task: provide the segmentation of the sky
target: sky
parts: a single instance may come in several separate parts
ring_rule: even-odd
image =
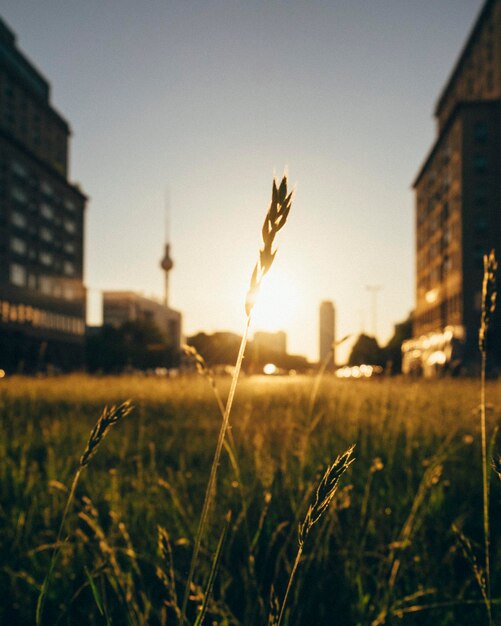
[[[85,282],[89,290],[88,322],[100,323],[100,292],[107,289],[126,289],[161,298],[164,279],[159,265],[166,236],[166,195],[170,200],[169,238],[174,266],[170,276],[170,306],[182,312],[184,334],[225,330],[241,333],[245,322],[244,299],[260,243],[261,226],[270,200],[272,179],[286,172],[295,195],[288,222],[278,237],[278,255],[266,279],[252,329],[286,331],[289,351],[318,359],[318,311],[321,300],[332,300],[336,306],[336,337],[367,331],[384,344],[392,334],[394,324],[405,319],[414,306],[414,199],[411,184],[435,137],[434,106],[481,7],[483,0],[162,0],[43,0],[3,0],[0,15],[17,35],[20,48],[52,84],[52,103],[71,125],[70,180],[80,183],[87,196],[85,243]],[[370,286],[379,286],[374,315]],[[346,356],[347,346],[339,354],[340,361]]]

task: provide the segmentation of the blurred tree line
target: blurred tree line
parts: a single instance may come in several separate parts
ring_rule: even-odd
[[[351,351],[347,365],[353,366],[365,364],[384,366],[386,372],[394,374],[401,373],[402,361],[402,357],[401,348],[403,341],[412,337],[412,316],[410,315],[406,320],[395,325],[394,330],[394,334],[384,347],[380,347],[376,339],[363,333],[360,334]]]
[[[129,369],[146,370],[160,367],[169,368],[178,367],[180,362],[180,354],[178,349],[168,343],[164,335],[153,322],[147,320],[128,321],[118,328],[106,325],[89,331],[86,343],[86,364],[89,372],[117,373]]]

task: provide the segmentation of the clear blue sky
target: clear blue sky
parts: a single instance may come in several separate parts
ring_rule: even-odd
[[[87,216],[85,282],[91,290],[131,289],[161,296],[163,283],[159,264],[164,244],[164,199],[166,186],[170,188],[172,253],[176,265],[171,275],[171,304],[183,312],[185,333],[222,329],[240,332],[244,321],[243,300],[257,252],[261,225],[269,200],[272,175],[286,168],[297,191],[289,222],[281,234],[269,303],[254,327],[286,330],[291,351],[317,358],[318,305],[325,298],[336,302],[338,336],[372,329],[368,284],[383,285],[378,301],[378,337],[383,342],[414,305],[414,234],[412,181],[434,138],[433,106],[482,4],[481,0],[335,0],[325,1],[163,0],[135,1],[3,0],[1,15],[17,34],[19,46],[51,82],[53,103],[73,128],[70,175],[90,197]],[[96,292],[91,292],[90,321],[96,321]]]

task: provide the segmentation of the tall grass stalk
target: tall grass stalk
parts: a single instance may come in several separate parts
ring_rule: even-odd
[[[131,412],[133,408],[129,400],[118,406],[105,407],[102,414],[91,432],[87,445],[79,461],[79,465],[75,473],[68,497],[66,501],[57,536],[48,571],[43,583],[38,599],[36,611],[36,622],[37,626],[41,623],[44,604],[54,568],[61,549],[63,532],[67,516],[75,494],[82,472],[96,452],[100,444],[109,432],[110,427],[117,423]]]
[[[318,371],[315,377],[311,395],[310,396],[308,412],[308,419],[310,422],[313,416],[313,412],[320,387],[321,382],[330,363],[333,363],[333,357],[335,352],[335,348],[341,345],[349,339],[351,338],[351,334],[350,334],[337,341],[333,342],[329,350],[321,363]]]
[[[277,251],[273,247],[275,236],[285,224],[291,207],[292,193],[288,193],[286,176],[284,176],[279,186],[273,180],[272,191],[272,199],[262,227],[262,246],[259,252],[259,256],[251,276],[250,285],[247,293],[245,305],[246,317],[245,327],[240,346],[221,425],[204,499],[204,502],[195,538],[193,551],[181,609],[181,625],[185,623],[188,599],[200,550],[202,540],[208,520],[209,511],[214,491],[223,443],[227,432],[232,406],[248,339],[252,310],[258,296],[262,280],[271,267]]]
[[[352,446],[336,459],[326,470],[317,488],[314,499],[309,506],[303,522],[299,524],[298,533],[298,549],[294,563],[291,571],[278,618],[277,625],[278,626],[282,623],[288,598],[303,552],[305,541],[311,529],[322,517],[328,509],[337,490],[341,476],[346,471],[353,461],[352,455],[354,446]]]
[[[481,356],[481,373],[480,406],[482,461],[483,495],[484,548],[485,554],[486,606],[490,626],[492,623],[491,595],[490,540],[489,503],[489,470],[487,458],[486,413],[486,391],[487,335],[491,319],[495,311],[497,291],[496,286],[497,263],[493,249],[490,254],[484,256],[484,269],[482,289],[482,309],[479,333],[479,348]]]

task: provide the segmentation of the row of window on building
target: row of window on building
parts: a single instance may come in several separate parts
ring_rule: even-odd
[[[85,325],[83,320],[79,318],[43,310],[33,306],[12,303],[4,300],[0,300],[0,322],[30,325],[36,328],[47,329],[80,336],[85,333]]]
[[[12,210],[10,214],[10,221],[16,228],[23,229],[27,228],[28,224],[28,219],[25,214],[17,210]],[[65,230],[68,234],[72,235],[77,233],[77,227],[75,222],[66,218],[62,223],[60,220],[55,221],[55,225],[56,227],[62,224]],[[40,209],[40,214],[48,220],[52,220],[54,217],[53,209],[43,204]],[[54,241],[54,233],[45,228],[40,231],[41,238],[49,242]],[[42,236],[42,232],[45,234]]]
[[[460,294],[455,294],[445,299],[446,300],[432,307],[426,311],[418,315],[416,321],[420,326],[425,325],[445,325],[455,323],[456,318],[461,315],[462,306]],[[435,301],[433,297],[433,290],[427,294],[427,301]]]
[[[11,263],[9,267],[9,277],[11,284],[18,287],[27,288],[31,290],[38,291],[44,295],[60,298],[68,300],[73,300],[81,294],[81,289],[77,289],[66,279],[61,279],[56,277],[43,275],[38,275],[27,271],[26,267],[17,263]]]
[[[37,177],[30,172],[26,165],[16,160],[11,162],[11,170],[14,175],[14,178],[25,184],[28,183],[31,188],[35,189],[39,188],[43,197],[49,201],[59,202],[60,196],[51,184],[46,180],[38,180]],[[64,208],[71,212],[75,212],[77,208],[74,201],[69,198],[65,198],[62,204]],[[20,193],[16,191],[16,199],[21,202],[27,202],[28,200],[27,194],[22,191]]]
[[[459,269],[459,262],[460,256],[458,250],[448,255],[441,256],[439,262],[432,267],[427,273],[419,277],[418,283],[418,287],[426,291],[432,287],[444,281],[448,274]],[[428,267],[428,263],[424,261],[422,267]]]
[[[77,266],[73,261],[60,259],[51,252],[43,250],[38,251],[33,248],[28,248],[26,241],[17,237],[11,237],[10,242],[10,248],[16,255],[25,257],[32,262],[38,262],[45,267],[50,268],[57,272],[61,272],[67,276],[77,276]],[[69,245],[64,248],[70,249]]]
[[[32,145],[36,151],[43,149],[44,153],[51,156],[60,170],[64,171],[66,156],[66,137],[59,124],[45,115],[41,116],[40,109],[24,91],[16,87],[4,75],[3,80],[3,96],[0,100],[3,104],[1,120],[5,127],[15,134],[19,135],[21,139]]]
[[[456,220],[439,231],[432,229],[424,229],[418,232],[418,270],[431,263],[436,259],[442,256],[453,242],[457,242],[460,235],[460,229],[459,222]],[[480,225],[480,216],[479,219],[479,227],[483,228],[486,221],[485,217],[482,217],[483,220]],[[438,235],[434,240],[432,236],[438,233]]]

